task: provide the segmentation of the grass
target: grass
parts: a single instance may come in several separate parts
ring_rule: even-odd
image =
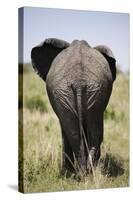
[[[31,111],[33,111],[37,110],[41,112],[48,112],[48,110],[46,102],[39,96],[35,96],[31,97],[27,97],[25,105],[25,107]]]
[[[82,181],[78,181],[75,179],[73,174],[69,177],[65,174],[60,173],[62,165],[62,149],[61,132],[58,120],[52,109],[48,99],[44,82],[30,68],[31,66],[26,65],[26,67],[30,67],[24,72],[23,79],[23,126],[21,131],[23,131],[23,137],[20,139],[21,143],[23,139],[23,155],[20,150],[20,172],[23,172],[23,177],[21,173],[20,182],[21,186],[23,180],[23,192],[45,192],[58,191],[75,190],[120,187],[127,187],[129,184],[129,76],[119,73],[115,82],[112,95],[108,106],[104,116],[104,140],[102,144],[101,151],[102,155],[98,167],[94,170],[93,174],[87,176]]]

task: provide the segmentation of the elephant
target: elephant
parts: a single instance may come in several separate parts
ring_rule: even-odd
[[[55,38],[49,38],[44,40],[44,42],[37,46],[32,48],[31,53],[31,59],[33,68],[43,80],[46,84],[47,93],[52,107],[58,118],[60,123],[62,135],[63,151],[62,155],[63,159],[63,169],[69,171],[73,171],[77,174],[81,174],[85,176],[92,171],[92,167],[96,167],[100,156],[100,147],[103,140],[103,121],[104,112],[108,104],[112,92],[113,84],[116,78],[116,60],[110,48],[104,45],[100,45],[92,48],[85,40],[75,40],[71,43]]]

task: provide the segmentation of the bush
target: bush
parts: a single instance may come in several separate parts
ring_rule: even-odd
[[[106,175],[108,177],[116,177],[122,175],[124,172],[124,163],[123,159],[119,156],[117,155],[115,156],[109,153],[106,153],[105,157],[101,159],[101,164],[100,162],[101,166],[102,174]]]
[[[30,98],[27,98],[26,103],[26,107],[31,111],[36,110],[36,109],[40,111],[41,112],[48,112],[48,110],[46,102],[43,100],[42,99],[40,96],[34,96]]]
[[[106,109],[104,113],[104,119],[107,120],[109,119],[114,120],[116,119],[116,115],[114,110],[112,109]]]

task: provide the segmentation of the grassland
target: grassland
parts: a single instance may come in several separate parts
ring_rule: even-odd
[[[102,146],[102,153],[100,163],[92,175],[88,175],[84,180],[80,181],[75,180],[73,176],[67,177],[61,174],[60,172],[62,164],[62,149],[61,132],[58,120],[52,109],[48,99],[44,82],[38,77],[34,71],[30,69],[31,66],[26,65],[24,69],[23,78],[23,138],[20,138],[20,142],[23,139],[23,155],[21,151],[19,161],[21,165],[20,168],[20,172],[23,171],[23,177],[20,177],[20,184],[23,178],[23,192],[44,192],[74,190],[106,188],[119,187],[125,187],[129,185],[129,79],[128,75],[124,75],[119,73],[115,82],[112,95],[104,117],[104,140]],[[21,101],[20,106],[21,108]]]

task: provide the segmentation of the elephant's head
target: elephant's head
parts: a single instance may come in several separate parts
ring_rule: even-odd
[[[37,46],[32,49],[31,54],[31,58],[33,67],[35,70],[44,81],[46,81],[46,78],[51,65],[55,57],[62,51],[67,48],[69,48],[70,44],[68,42],[58,39],[52,38],[48,38],[50,39],[46,39],[44,42]],[[101,45],[99,46],[94,47],[94,49],[100,52],[104,57],[107,61],[110,67],[110,68],[112,75],[114,81],[116,77],[116,61],[112,52],[107,46]],[[88,47],[89,48],[90,48],[89,44]],[[72,44],[73,46],[73,43]]]

